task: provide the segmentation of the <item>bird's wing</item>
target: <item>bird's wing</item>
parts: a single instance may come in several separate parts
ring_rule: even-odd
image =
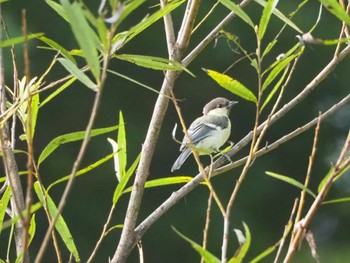
[[[224,116],[211,116],[207,115],[198,118],[191,124],[188,130],[188,134],[192,141],[193,145],[195,145],[199,142],[210,136],[211,132],[212,131],[216,130],[218,126],[218,124],[220,124],[222,128],[226,128],[228,124],[228,117]],[[189,142],[185,135],[180,148],[181,152],[182,151],[186,148],[186,144],[190,143]],[[205,123],[203,120],[205,117]],[[223,127],[222,124],[226,124]]]

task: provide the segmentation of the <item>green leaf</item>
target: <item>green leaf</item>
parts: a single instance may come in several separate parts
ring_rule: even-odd
[[[321,4],[330,12],[343,22],[344,22],[348,25],[350,25],[350,18],[349,16],[342,6],[341,6],[337,0],[320,0]]]
[[[140,153],[126,173],[124,177],[121,178],[121,180],[117,186],[113,197],[113,204],[115,204],[117,203],[125,188],[130,178],[136,169],[140,159],[141,155],[141,153]]]
[[[74,257],[76,262],[80,262],[80,258],[73,238],[67,225],[62,215],[59,215],[55,227],[65,244],[67,248]],[[34,188],[37,195],[40,201],[45,208],[46,206],[51,217],[52,218],[56,216],[58,211],[56,206],[55,204],[49,195],[44,195],[46,194],[42,192],[42,186],[41,188],[38,182],[34,182]]]
[[[61,145],[71,142],[78,141],[83,139],[85,135],[85,131],[78,131],[80,132],[76,132],[62,135],[57,137],[50,142],[44,149],[41,153],[38,160],[38,166],[48,157]],[[106,128],[95,129],[91,130],[90,136],[92,137],[110,132],[116,130],[120,126],[116,125],[118,126],[114,126]]]
[[[118,50],[122,47],[132,39],[161,18],[175,9],[185,2],[185,0],[175,0],[168,2],[168,3],[165,7],[160,9],[151,15],[142,20],[142,21],[132,28],[126,32],[122,32],[116,35],[113,39],[113,44],[114,50]]]
[[[322,202],[323,205],[328,204],[340,203],[345,202],[350,202],[350,197],[346,197],[342,198],[334,199]]]
[[[270,176],[285,182],[294,186],[302,190],[304,190],[310,195],[314,198],[316,198],[316,196],[310,189],[305,187],[304,185],[292,178],[279,174],[272,172],[266,171],[265,173]]]
[[[217,72],[213,70],[205,69],[203,69],[206,73],[222,87],[228,90],[232,93],[246,100],[254,102],[257,102],[257,99],[253,93],[247,88],[237,80],[236,80],[232,78],[227,75]]]
[[[301,54],[299,53],[297,53],[295,54],[280,60],[278,62],[275,66],[271,71],[264,82],[262,88],[263,91],[270,85],[281,72],[282,71],[290,64],[290,62],[298,56]]]
[[[35,235],[36,231],[36,225],[35,218],[35,214],[33,214],[31,218],[30,223],[29,231],[28,231],[30,239],[29,240],[29,244],[27,245],[30,245]]]
[[[21,37],[15,37],[10,39],[4,40],[0,42],[0,48],[8,47],[13,45],[20,44],[26,41],[26,38],[23,36],[19,36]],[[30,34],[27,36],[27,40],[29,40],[40,37],[44,35],[44,33],[37,33],[33,34]]]
[[[218,1],[226,7],[233,12],[246,23],[252,27],[253,28],[254,28],[254,24],[248,15],[244,12],[242,8],[241,8],[233,2],[229,0],[220,0]]]
[[[278,0],[268,0],[268,1],[265,7],[264,8],[263,13],[261,17],[258,29],[258,36],[260,40],[263,39],[265,32],[273,11],[275,7],[277,4]]]
[[[172,228],[176,234],[177,234],[186,241],[191,244],[192,247],[199,253],[206,263],[220,263],[220,260],[208,251],[201,246],[184,235],[177,230],[173,227]]]
[[[123,8],[122,12],[118,20],[116,21],[115,26],[118,27],[124,20],[126,18],[136,9],[142,4],[146,1],[144,0],[132,0],[134,1],[124,2],[126,3]]]
[[[282,83],[287,75],[288,71],[288,67],[285,69],[283,74],[274,87],[267,97],[262,106],[260,110],[261,113],[267,104],[268,106],[268,104],[272,98],[279,89],[281,87]]]
[[[328,180],[330,176],[333,176],[334,171],[334,167],[331,167],[331,168],[327,174],[322,180],[318,187],[318,194],[321,191],[324,186],[324,185]],[[334,179],[334,182],[343,176],[345,172],[349,170],[350,169],[350,165],[349,165],[345,167],[344,168]]]
[[[46,0],[46,3],[58,14],[65,20],[68,22],[69,22],[69,20],[66,12],[62,5],[61,5],[54,1],[50,0]]]
[[[76,79],[75,77],[72,77],[58,88],[47,97],[44,101],[40,103],[39,108],[43,107],[43,106],[57,96],[58,94],[62,92],[77,80]]]
[[[273,14],[277,17],[282,21],[301,34],[303,34],[303,31],[288,18],[281,12],[276,8],[273,9]],[[267,4],[267,2],[263,0],[253,0],[257,3],[265,8],[265,7]]]
[[[239,247],[238,252],[238,254],[236,251],[236,255],[227,262],[230,263],[238,263],[242,262],[248,251],[251,243],[251,234],[249,229],[247,225],[243,221],[243,225],[245,233],[245,240],[243,244]]]
[[[156,179],[148,181],[145,184],[145,188],[149,188],[163,186],[169,185],[186,183],[190,182],[193,178],[194,177],[186,176],[175,176],[171,177]],[[123,194],[129,192],[131,192],[132,188],[133,187],[129,187],[123,191]]]
[[[62,5],[66,13],[74,35],[78,43],[84,54],[84,57],[97,83],[100,81],[100,64],[98,56],[96,38],[96,34],[89,25],[84,14],[82,6],[79,2],[73,2],[72,4],[67,0],[61,0]]]
[[[10,186],[7,186],[5,191],[4,191],[2,196],[0,200],[0,234],[3,227],[3,222],[6,212],[11,195],[11,190]]]
[[[110,73],[117,76],[127,80],[138,85],[147,89],[158,94],[161,93],[156,89],[151,87],[136,80],[123,74],[117,72],[112,70],[106,70]]]
[[[183,66],[179,62],[158,57],[130,54],[123,54],[119,55],[115,55],[116,58],[122,60],[127,61],[146,68],[150,68],[156,70],[172,70],[174,71],[183,70],[192,76],[195,77],[190,71]]]
[[[40,36],[42,37],[37,38],[46,44],[48,45],[55,50],[59,52],[66,58],[72,62],[76,65],[77,64],[74,58],[70,53],[70,52],[63,47],[59,44],[53,40],[48,38],[44,36]]]
[[[80,69],[71,61],[65,58],[60,58],[56,59],[65,67],[65,69],[75,77],[82,83],[86,86],[94,91],[97,91],[97,85],[91,81],[91,79]]]
[[[127,159],[127,144],[126,137],[125,124],[122,112],[121,110],[119,113],[119,122],[118,137],[117,141],[118,145],[118,152],[117,154],[119,162],[119,173],[121,179],[124,175],[125,176],[126,171]]]
[[[39,110],[39,102],[40,104],[39,97],[39,93],[38,93],[34,95],[33,95],[31,99],[31,137],[34,138],[35,131],[37,120],[37,118]]]
[[[116,153],[114,152],[97,161],[96,162],[89,165],[88,166],[81,169],[76,173],[75,177],[78,177],[82,175],[87,173],[92,170],[104,163],[113,158],[113,157]],[[69,180],[70,176],[71,175],[67,175],[63,177],[50,184],[48,188],[47,187],[47,192],[49,192],[53,186],[54,187],[56,185]]]
[[[277,39],[273,39],[267,46],[262,55],[262,59],[263,58],[270,52],[277,42]]]

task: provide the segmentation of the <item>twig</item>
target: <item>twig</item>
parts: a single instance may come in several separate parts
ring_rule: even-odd
[[[156,209],[144,220],[141,222],[135,230],[136,240],[139,240],[148,229],[163,215],[171,208],[180,200],[189,193],[197,187],[203,180],[202,174],[201,173],[196,176],[192,180],[176,191]],[[302,127],[298,128],[294,131],[287,135],[281,138],[274,143],[263,148],[256,153],[256,158],[261,156],[266,153],[272,150],[276,149],[284,143],[288,141],[296,136],[309,129],[318,122],[316,117],[315,119],[311,121]],[[212,176],[215,176],[221,174],[239,166],[243,165],[248,157],[246,157],[237,161],[214,170],[213,171]],[[343,106],[350,102],[350,94],[336,104],[327,111],[321,115],[321,119],[327,118],[338,110]],[[230,153],[234,154],[244,147],[249,141],[250,137],[248,133],[248,135],[235,145]],[[290,108],[286,108],[286,110],[290,110]],[[258,128],[262,127],[263,123]]]
[[[211,208],[213,196],[212,192],[211,191],[208,198],[206,214],[205,226],[203,232],[203,240],[202,245],[203,249],[206,249],[207,245],[208,233],[209,232],[210,218]],[[202,256],[201,261],[201,263],[204,263],[204,259]]]
[[[168,95],[173,88],[176,79],[180,72],[167,71],[164,78],[160,93],[158,96],[147,133],[143,146],[140,160],[136,174],[124,222],[124,225],[119,243],[111,262],[112,263],[126,262],[128,256],[135,245],[136,236],[134,231],[135,229],[145,184],[149,173],[149,169],[157,140],[158,140],[160,130],[170,99],[162,94]],[[174,32],[170,14],[166,14],[163,18],[165,25],[169,56],[169,58],[176,61],[180,61],[181,56],[186,47],[186,43],[188,43],[191,31],[191,25],[183,25],[182,28],[187,29],[180,32],[177,41],[173,46]],[[192,17],[195,12],[190,10],[186,16],[187,18]],[[197,8],[195,3],[199,4],[198,1],[193,1],[191,8],[193,9]],[[166,0],[161,0],[161,5],[165,6],[167,2]],[[190,23],[193,19],[186,20]],[[178,48],[181,44],[181,50]]]
[[[318,194],[316,198],[308,211],[296,233],[292,242],[289,247],[287,254],[283,262],[286,263],[291,262],[292,257],[297,249],[305,230],[309,225],[312,219],[322,202],[326,197],[330,189],[333,184],[334,180],[350,163],[350,157],[345,154],[349,151],[350,141],[350,129],[343,148],[340,154],[332,173],[327,180]]]
[[[19,219],[15,225],[15,234],[16,252],[18,256],[25,250],[25,246],[23,238],[25,229],[24,224],[23,216],[21,212],[25,209],[24,199],[24,195],[19,176],[18,171],[18,167],[15,159],[11,141],[10,133],[7,121],[4,125],[0,126],[0,147],[3,154],[3,161],[8,182],[11,187],[12,192],[11,199],[11,205],[12,211],[14,216],[19,216]],[[6,111],[6,104],[7,100],[6,96],[4,74],[3,53],[0,47],[0,115]],[[2,14],[1,3],[0,6],[0,43],[2,39],[2,31],[3,27],[2,22],[3,21]]]

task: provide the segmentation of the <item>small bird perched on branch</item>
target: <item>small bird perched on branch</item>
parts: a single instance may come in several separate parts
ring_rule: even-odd
[[[195,149],[199,155],[208,155],[214,152],[218,152],[220,147],[228,140],[231,132],[231,123],[229,117],[228,117],[231,109],[234,104],[239,103],[236,101],[230,101],[225,98],[219,97],[208,102],[203,109],[203,115],[195,120],[190,126],[187,132]],[[191,154],[191,150],[189,147],[189,141],[186,135],[183,139],[180,149],[181,153],[173,165],[171,169],[172,172],[179,169],[189,156]]]

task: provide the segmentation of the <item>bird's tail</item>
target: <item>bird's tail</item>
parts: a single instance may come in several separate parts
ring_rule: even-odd
[[[180,168],[182,165],[190,155],[191,154],[191,150],[189,148],[185,148],[187,149],[184,149],[176,160],[171,169],[171,173],[172,172],[176,170],[180,169]]]

